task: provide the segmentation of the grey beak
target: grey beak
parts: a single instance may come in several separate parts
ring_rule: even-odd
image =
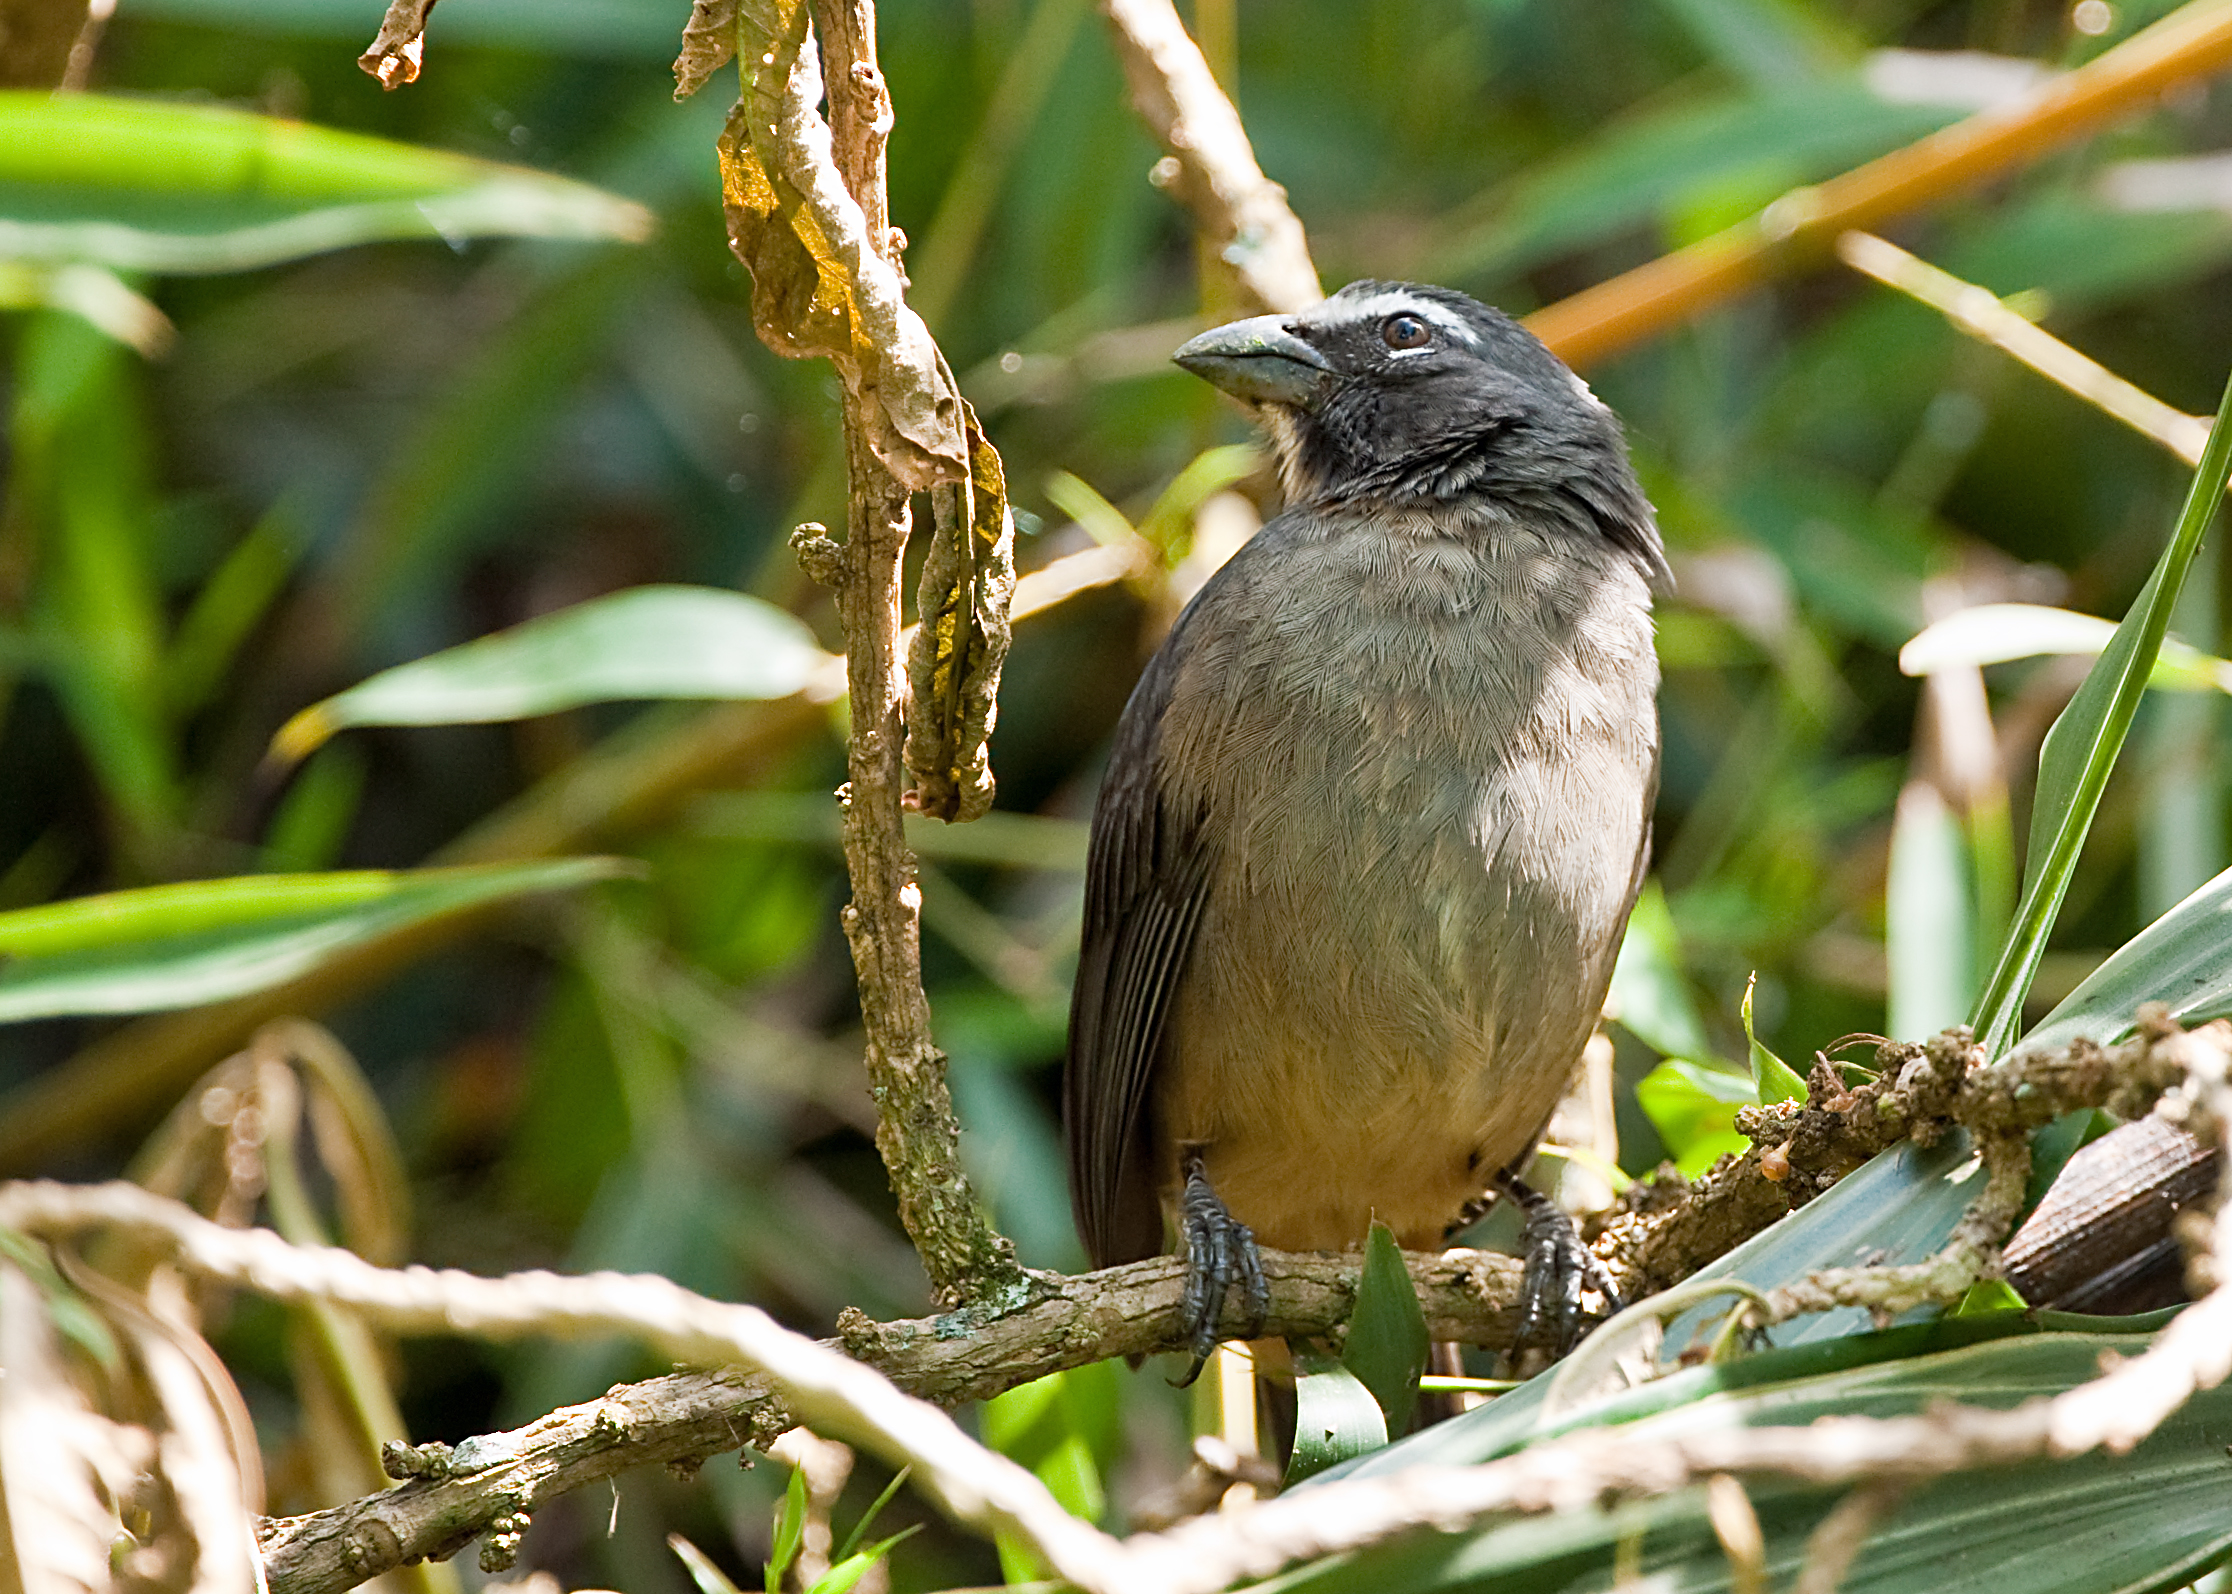
[[[1173,362],[1237,398],[1257,403],[1276,403],[1310,409],[1332,383],[1332,367],[1323,354],[1287,329],[1285,316],[1266,315],[1231,323],[1200,334],[1174,351]]]

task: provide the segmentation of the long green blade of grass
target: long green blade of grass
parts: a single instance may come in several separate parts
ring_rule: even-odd
[[[2232,473],[2232,383],[2228,383],[2214,426],[2168,548],[2108,646],[2044,741],[2032,818],[2024,891],[2010,935],[1972,1013],[1971,1023],[1988,1056],[1996,1058],[2009,1050],[2019,1030],[2023,1003],[2037,971],[2093,817],[2161,649],[2173,606]]]

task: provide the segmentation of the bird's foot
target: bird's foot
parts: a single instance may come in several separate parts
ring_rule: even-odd
[[[1583,1309],[1583,1290],[1593,1291],[1603,1299],[1603,1316],[1617,1311],[1621,1304],[1608,1273],[1584,1243],[1571,1216],[1508,1169],[1496,1175],[1496,1187],[1517,1206],[1522,1218],[1522,1290],[1513,1345],[1514,1355],[1531,1350],[1546,1351],[1553,1360],[1571,1351],[1597,1319]]]
[[[1198,1377],[1218,1340],[1217,1328],[1226,1301],[1235,1283],[1240,1287],[1248,1324],[1244,1337],[1257,1338],[1269,1313],[1269,1293],[1252,1229],[1236,1220],[1210,1185],[1199,1149],[1189,1147],[1183,1154],[1184,1185],[1179,1214],[1188,1258],[1180,1319],[1190,1338],[1191,1365],[1175,1387],[1189,1387]]]

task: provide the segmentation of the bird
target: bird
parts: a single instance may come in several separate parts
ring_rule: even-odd
[[[1258,1248],[1337,1251],[1360,1246],[1376,1218],[1408,1249],[1439,1249],[1452,1222],[1499,1191],[1523,1207],[1528,1258],[1523,1333],[1570,1338],[1585,1276],[1610,1294],[1565,1217],[1520,1178],[1599,1018],[1623,931],[1647,868],[1659,763],[1652,597],[1672,583],[1653,511],[1632,470],[1620,421],[1580,378],[1512,317],[1449,288],[1365,279],[1300,312],[1252,317],[1202,333],[1175,351],[1174,362],[1254,408],[1270,439],[1286,504],[1197,591],[1144,669],[1119,720],[1095,807],[1062,1094],[1072,1212],[1096,1268],[1160,1255],[1173,1228],[1188,1255],[1182,1317],[1198,1374],[1234,1288],[1255,1335],[1269,1311]]]

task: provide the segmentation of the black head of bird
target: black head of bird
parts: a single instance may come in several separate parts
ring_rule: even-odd
[[[1618,421],[1577,377],[1509,317],[1447,289],[1365,281],[1299,314],[1253,318],[1202,334],[1176,352],[1177,362],[1258,408],[1276,447],[1289,503],[1199,591],[1144,672],[1120,723],[1096,811],[1064,1094],[1073,1202],[1089,1253],[1101,1266],[1154,1253],[1172,1223],[1190,1255],[1188,1318],[1205,1351],[1234,1281],[1247,1285],[1249,1320],[1263,1315],[1254,1240],[1290,1250],[1353,1247],[1378,1217],[1412,1248],[1438,1244],[1446,1224],[1529,1157],[1596,1021],[1646,853],[1658,755],[1650,592],[1665,571],[1653,517],[1629,467]],[[1565,1244],[1545,1288],[1562,1296],[1582,1265]]]
[[[1251,318],[1204,332],[1175,351],[1174,362],[1232,395],[1260,406],[1290,503],[1368,498],[1391,504],[1449,501],[1472,494],[1517,497],[1576,490],[1603,500],[1598,518],[1605,534],[1664,578],[1663,560],[1650,508],[1633,481],[1618,420],[1577,375],[1508,315],[1449,289],[1366,281],[1350,285],[1305,312]]]

